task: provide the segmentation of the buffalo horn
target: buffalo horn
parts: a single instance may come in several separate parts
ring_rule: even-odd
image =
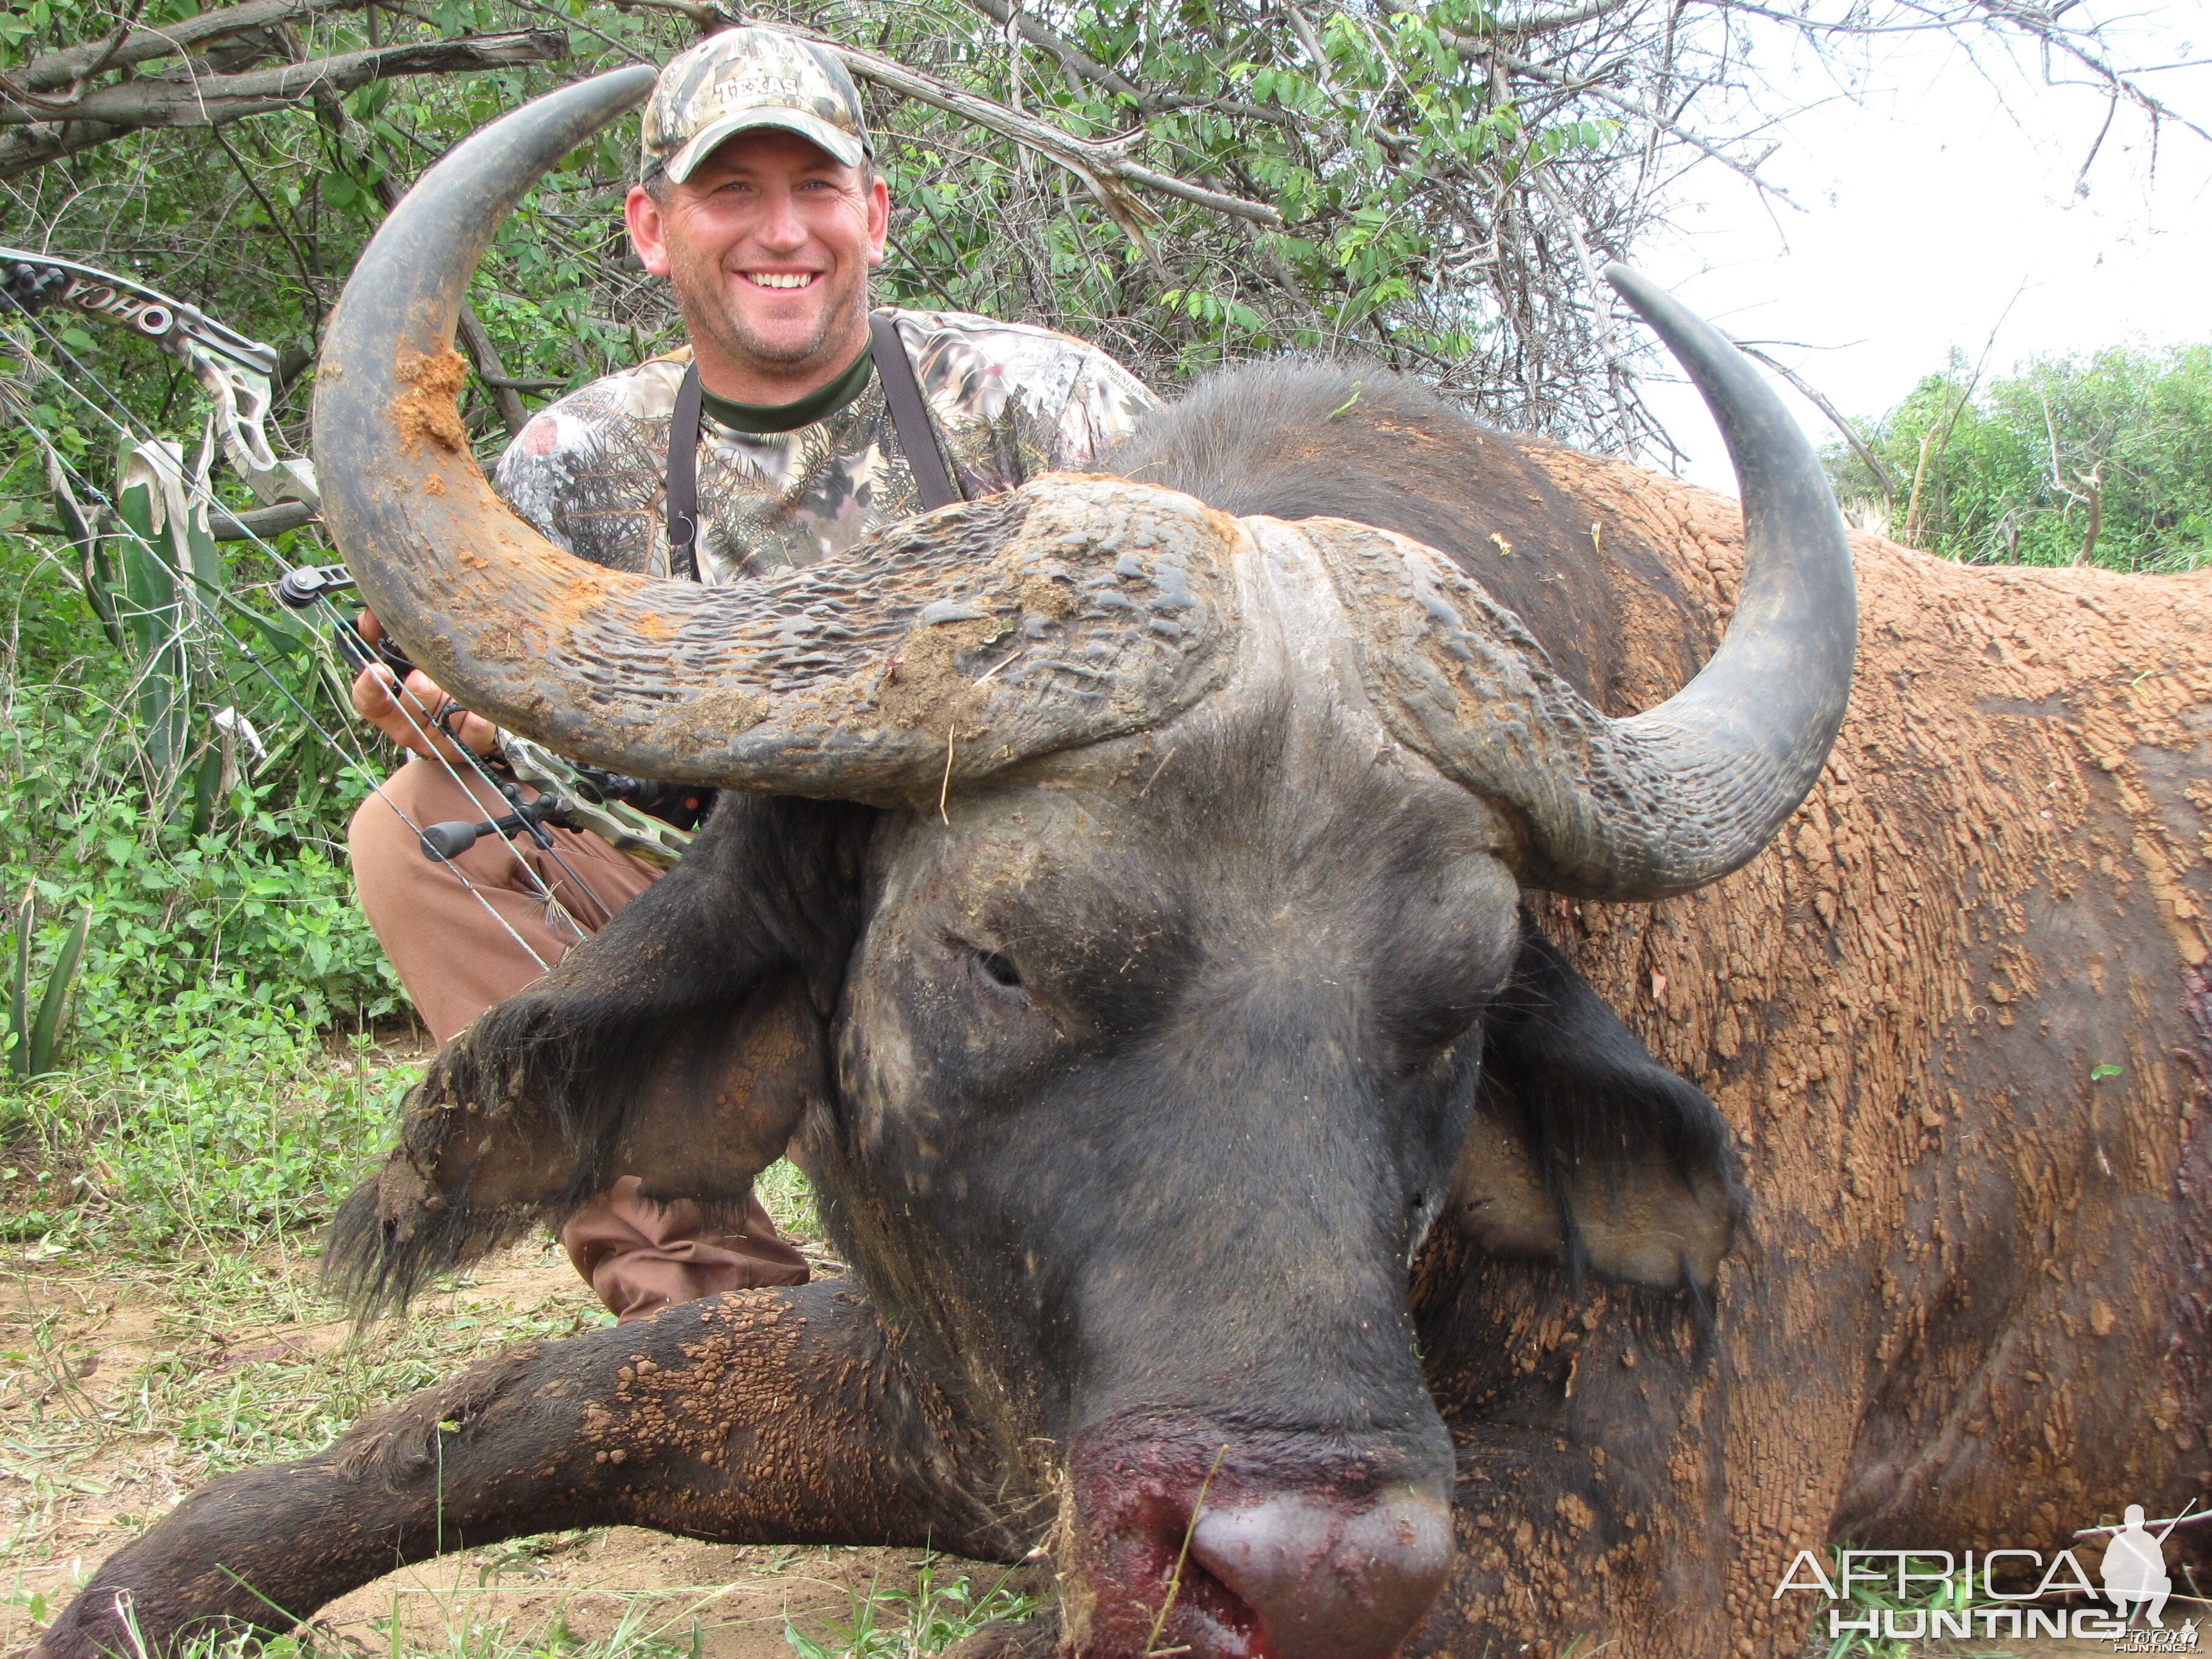
[[[1668,293],[1617,261],[1606,277],[1652,327],[1693,381],[1723,431],[1738,479],[1746,526],[1746,560],[1738,602],[1720,647],[1692,683],[1653,710],[1598,726],[1592,785],[1570,809],[1535,826],[1537,841],[1560,891],[1640,902],[1697,889],[1734,872],[1758,854],[1803,800],[1824,767],[1845,714],[1855,660],[1857,600],[1846,532],[1821,466],[1800,428],[1742,352]]]
[[[562,156],[645,98],[655,77],[641,67],[611,72],[545,95],[473,135],[426,174],[387,219],[352,273],[325,337],[314,401],[315,450],[331,533],[369,603],[416,662],[467,706],[569,757],[638,776],[888,805],[939,800],[946,788],[1040,753],[1147,727],[1187,707],[1220,680],[1240,624],[1230,530],[1194,502],[1098,478],[958,505],[884,531],[824,562],[720,586],[613,571],[562,552],[512,514],[485,483],[454,404],[466,368],[452,349],[453,327],[468,282],[502,218]]]
[[[1747,558],[1738,604],[1719,648],[1691,683],[1656,708],[1627,719],[1607,718],[1557,675],[1520,620],[1441,556],[1381,532],[1340,530],[1325,550],[1341,591],[1359,617],[1362,669],[1388,725],[1472,793],[1507,808],[1522,830],[1515,867],[1524,884],[1578,897],[1643,902],[1699,888],[1742,866],[1765,846],[1814,786],[1841,726],[1851,684],[1856,626],[1856,593],[1846,534],[1820,465],[1800,430],[1743,356],[1711,327],[1625,265],[1611,264],[1607,276],[1657,331],[1698,386],[1723,431],[1740,481],[1747,527]]]

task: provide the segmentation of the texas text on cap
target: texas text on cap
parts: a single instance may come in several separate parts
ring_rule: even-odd
[[[806,138],[845,165],[857,167],[872,151],[856,88],[842,64],[820,46],[771,27],[748,25],[720,33],[682,52],[663,68],[644,114],[641,137],[641,174],[647,178],[661,170],[679,184],[719,145],[736,132],[764,126],[785,129]]]

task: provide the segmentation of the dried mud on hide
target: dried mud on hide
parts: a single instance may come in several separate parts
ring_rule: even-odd
[[[1844,726],[1821,780],[1773,845],[1740,872],[1702,891],[1644,908],[1545,901],[1542,921],[1662,1063],[1705,1084],[1730,1124],[1753,1194],[1748,1237],[1723,1267],[1721,1307],[1732,1318],[1726,1462],[1735,1631],[1765,1647],[1784,1633],[1752,1586],[1779,1583],[1793,1552],[1902,1512],[1932,1548],[1990,1540],[2051,1550],[2128,1495],[2203,1475],[2208,1382],[2185,1346],[2162,1340],[2212,1238],[2203,1027],[2187,1016],[2212,967],[2212,577],[1961,566],[1854,533],[1861,611],[1858,670]],[[1561,488],[1591,504],[1621,611],[1617,714],[1657,705],[1710,656],[1738,596],[1743,535],[1736,502],[1573,451],[1531,449]],[[1840,1316],[1871,1363],[1832,1365]],[[1659,577],[1637,544],[1668,550]],[[1684,638],[1684,600],[1708,634]]]

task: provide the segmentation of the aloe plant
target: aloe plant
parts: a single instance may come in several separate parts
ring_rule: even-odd
[[[175,810],[191,779],[196,824],[211,811],[207,782],[192,775],[196,719],[212,665],[204,645],[200,616],[223,586],[223,568],[209,520],[209,465],[216,446],[205,442],[189,471],[181,445],[164,441],[125,446],[118,470],[114,512],[88,508],[77,501],[58,467],[50,467],[50,483],[58,518],[80,556],[86,599],[113,644],[134,659],[134,701],[143,733],[150,793],[165,816]]]
[[[125,637],[116,615],[115,595],[118,584],[102,521],[106,512],[97,506],[88,510],[76,497],[58,455],[49,453],[47,459],[48,482],[58,523],[78,555],[85,597],[112,645],[118,650],[127,649]]]
[[[123,459],[116,496],[125,532],[119,550],[124,586],[117,611],[137,660],[137,702],[151,773],[151,792],[167,811],[176,797],[191,747],[191,730],[198,677],[193,642],[201,592],[212,592],[221,580],[220,562],[207,521],[204,453],[194,490],[188,494],[180,445],[163,441],[130,446]]]
[[[53,1069],[52,1060],[67,1020],[71,992],[82,962],[94,914],[90,904],[84,905],[47,973],[34,1014],[30,1003],[32,943],[36,921],[35,898],[27,894],[15,914],[16,946],[10,988],[9,1028],[13,1038],[9,1055],[9,1067],[20,1080],[40,1076]]]

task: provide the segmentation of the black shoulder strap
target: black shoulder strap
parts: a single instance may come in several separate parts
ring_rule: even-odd
[[[702,404],[702,388],[696,362],[687,368],[675,401],[668,442],[665,520],[670,547],[671,574],[696,574],[696,548],[698,524],[696,463]]]
[[[953,476],[948,471],[910,361],[891,319],[879,313],[871,315],[871,350],[900,447],[908,459],[926,510],[964,498]],[[687,368],[673,407],[668,443],[665,518],[670,547],[671,574],[682,575],[696,571],[698,510],[696,461],[702,408],[702,390],[696,362]]]
[[[892,319],[878,312],[870,317],[872,352],[900,447],[908,460],[925,509],[933,509],[964,497],[947,468],[910,361]]]

